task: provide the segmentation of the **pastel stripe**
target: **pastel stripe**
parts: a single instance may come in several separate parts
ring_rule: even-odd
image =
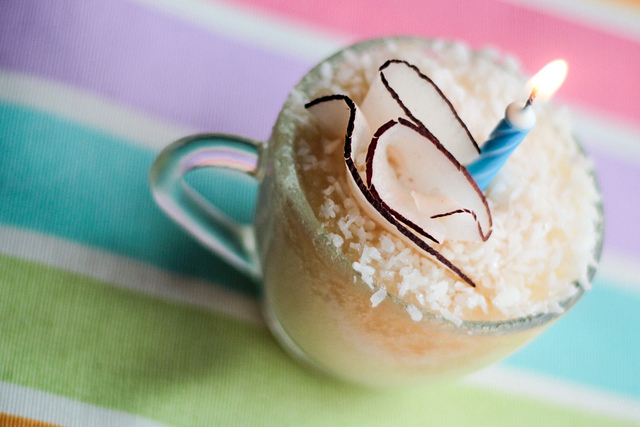
[[[620,286],[611,286],[597,279],[594,286],[572,310],[524,348],[505,360],[505,365],[566,379],[578,384],[582,384],[640,399],[640,366],[637,362],[640,358],[640,319],[637,315],[637,308],[640,304],[640,294]],[[609,309],[615,306],[615,311]]]
[[[156,153],[117,138],[44,113],[0,103],[0,132],[3,142],[3,151],[0,160],[0,192],[4,208],[0,210],[0,223],[61,237],[185,274],[208,279],[244,292],[257,292],[255,284],[193,241],[158,208],[152,199],[147,176]],[[210,173],[197,174],[190,182],[217,203],[225,213],[244,221],[251,217],[254,201],[255,183],[245,180],[232,180],[226,173]],[[211,180],[228,178],[229,184],[220,191],[212,191]]]
[[[461,382],[479,387],[491,389],[527,398],[531,400],[537,399],[562,405],[581,409],[586,413],[606,415],[632,422],[640,423],[640,405],[638,400],[627,398],[615,393],[606,393],[601,390],[575,383],[545,374],[507,367],[503,364],[496,364],[476,372],[465,377]]]
[[[264,329],[199,309],[176,304],[114,287],[77,275],[19,260],[0,256],[0,281],[5,302],[13,310],[0,312],[0,366],[11,367],[0,371],[1,382],[120,412],[133,413],[151,421],[169,425],[383,425],[398,424],[471,425],[480,418],[489,425],[509,425],[516,419],[521,426],[556,425],[570,421],[584,426],[609,425],[628,425],[629,412],[617,413],[614,408],[605,414],[495,390],[486,381],[481,387],[452,383],[430,385],[418,389],[373,392],[339,383],[304,370],[286,356]],[[251,384],[251,396],[242,397],[247,384]]]
[[[177,274],[172,271],[98,248],[85,245],[61,238],[17,228],[0,226],[0,254],[11,256],[68,271],[117,286],[180,303],[229,315],[256,325],[265,326],[261,315],[258,300],[243,293],[219,286],[216,282],[200,279],[196,277]]]
[[[611,249],[608,249],[603,252],[600,264],[598,270],[598,278],[603,282],[614,285],[620,285],[632,291],[640,290],[640,282],[637,277],[640,277],[640,260],[632,256],[622,254]]]
[[[233,133],[260,140],[267,139],[277,114],[289,91],[309,67],[309,63],[274,54],[254,46],[248,46],[233,39],[187,23],[163,12],[128,0],[101,1],[97,0],[54,0],[27,7],[9,2],[0,3],[0,68],[57,81],[96,93],[154,117],[202,131]],[[24,25],[25,18],[34,25]]]
[[[4,415],[0,413],[0,425],[6,427],[53,427],[57,426],[72,427],[162,427],[162,424],[146,419],[140,416],[99,406],[91,405],[75,400],[5,382],[0,382],[0,395],[5,397],[0,400],[0,412],[5,412],[13,415]]]
[[[640,40],[640,11],[637,0],[600,0],[587,2],[580,0],[506,0],[512,3],[516,3],[526,8],[532,8],[551,15],[556,15],[572,21],[579,22],[587,26],[594,27],[606,32],[617,34],[622,37]]]
[[[640,123],[631,123],[605,113],[586,109],[576,105],[571,105],[570,108],[572,124],[576,135],[584,146],[588,149],[592,149],[606,154],[607,156],[622,159],[626,162],[631,162],[640,166]]]
[[[341,2],[339,6],[318,8],[313,2],[301,2],[293,0],[236,0],[240,4],[259,8],[263,11],[323,28],[330,32],[343,33],[360,39],[399,33],[468,41],[472,45],[493,45],[520,58],[525,69],[532,74],[552,59],[565,58],[570,65],[570,74],[558,93],[558,97],[584,104],[598,110],[608,111],[636,122],[640,122],[640,91],[635,70],[640,69],[640,41],[601,31],[585,25],[498,0],[486,0],[482,2],[441,2],[437,0],[406,0],[400,8],[394,2],[359,0]],[[616,78],[605,78],[613,73]]]
[[[139,3],[161,10],[177,18],[182,19],[194,26],[205,28],[215,34],[222,34],[235,40],[255,46],[259,46],[262,50],[277,53],[286,57],[309,61],[313,63],[330,55],[341,47],[346,45],[345,38],[312,27],[304,23],[300,23],[259,12],[252,8],[243,7],[235,2],[191,0],[133,0]]]
[[[640,169],[636,163],[612,157],[599,150],[591,150],[591,154],[594,160],[596,173],[602,194],[605,216],[605,250],[611,249],[640,258],[640,223],[632,219],[640,217],[640,194],[634,191],[635,187],[640,181]]]
[[[0,101],[46,111],[119,138],[125,139],[143,147],[159,151],[171,142],[187,135],[196,133],[196,129],[160,120],[155,117],[113,101],[106,97],[49,79],[7,71],[0,70]]]
[[[7,427],[56,427],[54,424],[42,422],[37,420],[33,420],[22,417],[7,414],[3,413],[0,413],[0,425]]]

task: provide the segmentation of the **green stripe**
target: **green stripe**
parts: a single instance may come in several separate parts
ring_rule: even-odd
[[[119,288],[82,276],[1,255],[0,260],[0,288],[3,302],[0,312],[0,380],[26,386],[96,405],[134,413],[169,425],[184,426],[220,425],[230,426],[337,425],[404,426],[445,425],[538,426],[542,425],[621,426],[625,424],[561,407],[454,383],[434,385],[418,389],[375,392],[337,383],[302,369],[284,354],[264,329],[226,316]]]
[[[99,248],[181,273],[205,278],[241,291],[257,294],[255,284],[195,242],[163,214],[153,201],[148,182],[148,172],[156,153],[125,140],[100,132],[54,115],[23,107],[0,103],[0,223],[50,234]],[[197,186],[217,201],[224,201],[223,206],[228,214],[246,221],[253,209],[253,196],[256,186],[246,179],[235,180],[223,191],[213,194],[212,183],[215,179],[224,179],[228,174],[198,171],[193,178]]]

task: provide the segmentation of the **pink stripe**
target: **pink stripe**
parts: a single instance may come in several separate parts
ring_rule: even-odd
[[[431,0],[405,0],[401,4],[386,0],[326,0],[320,3],[295,0],[233,0],[236,2],[305,22],[358,39],[388,35],[405,34],[463,40],[475,47],[493,45],[506,52],[512,52],[520,59],[524,69],[532,74],[552,59],[565,58],[569,64],[569,75],[556,97],[563,98],[640,123],[640,87],[637,76],[640,65],[640,43],[543,13],[497,0],[472,1],[454,0],[447,1]]]

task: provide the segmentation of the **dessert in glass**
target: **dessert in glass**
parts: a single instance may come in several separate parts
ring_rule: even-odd
[[[537,116],[536,124],[484,191],[480,189],[464,166],[474,161],[510,102],[527,98],[526,83],[515,60],[490,50],[475,51],[460,43],[412,38],[387,38],[367,41],[345,49],[319,64],[294,88],[276,122],[272,136],[261,155],[260,191],[254,227],[263,283],[264,314],[271,331],[287,350],[305,363],[347,381],[378,387],[424,382],[464,374],[507,356],[569,310],[590,286],[601,248],[603,221],[600,198],[591,163],[574,138],[566,111],[549,103],[531,105]]]

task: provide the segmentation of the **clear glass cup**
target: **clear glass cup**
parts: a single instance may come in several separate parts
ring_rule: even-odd
[[[355,53],[376,49],[384,43],[421,45],[428,50],[434,41],[411,38],[388,38],[371,40],[346,48],[317,65],[295,87],[281,110],[268,143],[264,144],[238,137],[218,134],[198,135],[180,140],[165,149],[153,165],[150,176],[154,196],[165,211],[197,239],[235,266],[261,283],[263,291],[263,314],[273,335],[291,355],[306,364],[340,379],[369,386],[382,387],[421,383],[468,373],[505,357],[535,336],[560,316],[557,312],[499,321],[463,321],[459,326],[423,309],[421,321],[412,320],[406,309],[407,302],[390,294],[374,309],[370,300],[372,292],[353,269],[351,263],[326,234],[314,213],[300,184],[299,169],[296,164],[296,140],[298,136],[298,117],[305,102],[317,94],[326,77],[326,66],[340,64]],[[241,225],[226,218],[188,187],[182,179],[187,172],[200,167],[222,167],[241,171],[255,177],[260,182],[254,225]],[[560,303],[566,313],[585,293],[577,284],[577,293]],[[597,226],[598,242],[595,258],[599,258],[603,226],[601,221]],[[589,273],[590,278],[595,272],[594,267]]]

